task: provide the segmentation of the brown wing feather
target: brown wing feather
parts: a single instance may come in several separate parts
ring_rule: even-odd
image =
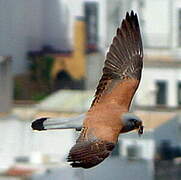
[[[97,90],[95,94],[95,97],[92,103],[91,107],[100,101],[100,100],[103,96],[103,95],[107,93],[106,89],[112,85],[109,84],[114,83],[114,80],[120,80],[120,82],[127,79],[134,79],[140,81],[142,68],[143,64],[142,60],[143,58],[143,51],[139,25],[137,15],[133,13],[133,10],[130,15],[127,13],[126,17],[123,21],[121,26],[122,27],[117,29],[117,33],[115,37],[114,38],[106,57],[105,64],[103,70],[103,74],[101,78],[97,87]],[[138,82],[135,88],[135,92],[139,84]]]
[[[106,158],[110,155],[111,151],[114,149],[115,145],[114,143],[109,142],[96,138],[95,136],[87,139],[84,135],[85,129],[84,129],[81,134],[80,138],[77,141],[77,142],[72,148],[69,153],[68,158],[67,157],[68,162],[71,162],[71,166],[73,167],[77,167],[90,168],[100,163]]]

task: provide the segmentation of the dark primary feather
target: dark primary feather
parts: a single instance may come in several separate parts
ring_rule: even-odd
[[[108,52],[106,56],[105,64],[103,70],[103,74],[101,78],[97,87],[97,90],[95,94],[95,98],[92,103],[91,107],[95,104],[97,103],[104,93],[106,93],[106,89],[109,84],[114,82],[111,80],[123,80],[127,78],[131,78],[135,79],[140,80],[143,63],[142,58],[143,60],[143,52],[142,43],[139,26],[137,15],[132,11],[131,10],[131,14],[127,13],[126,18],[122,21],[121,28],[119,28],[118,27],[116,36],[113,39],[113,41]]]
[[[43,122],[47,120],[47,118],[42,118],[35,120],[32,124],[31,126],[33,130],[38,130],[39,131],[46,130],[44,127]]]

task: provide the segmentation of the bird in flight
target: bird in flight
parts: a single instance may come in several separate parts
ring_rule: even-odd
[[[135,14],[132,10],[131,13],[127,13],[116,33],[105,59],[105,62],[103,70],[103,74],[98,84],[94,99],[88,112],[77,117],[69,118],[41,118],[32,122],[32,128],[36,130],[61,129],[74,128],[81,131],[80,135],[75,144],[71,149],[68,156],[67,161],[70,162],[72,167],[90,168],[96,166],[111,154],[118,140],[119,134],[128,132],[137,129],[139,134],[143,134],[143,128],[142,121],[137,117],[129,112],[130,105],[133,97],[138,87],[140,82],[143,64],[143,51],[142,42],[139,25],[137,14]]]

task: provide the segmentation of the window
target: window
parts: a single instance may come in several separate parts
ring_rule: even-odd
[[[177,85],[177,97],[178,105],[181,106],[181,82],[178,82]]]
[[[178,46],[181,47],[181,9],[179,9],[178,18],[179,21],[178,26]]]
[[[165,81],[157,81],[156,84],[157,89],[156,100],[156,104],[159,105],[166,105],[167,101],[166,103],[167,95],[167,82]]]
[[[86,35],[87,35],[86,39],[87,53],[95,52],[97,51],[98,35],[98,6],[97,2],[85,2],[84,9],[85,9],[85,13],[86,29]]]

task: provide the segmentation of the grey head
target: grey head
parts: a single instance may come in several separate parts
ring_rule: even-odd
[[[121,119],[123,123],[123,127],[121,131],[121,133],[125,133],[136,129],[138,130],[138,134],[140,135],[144,133],[143,132],[144,127],[141,119],[135,115],[131,113],[126,113],[122,115]]]

